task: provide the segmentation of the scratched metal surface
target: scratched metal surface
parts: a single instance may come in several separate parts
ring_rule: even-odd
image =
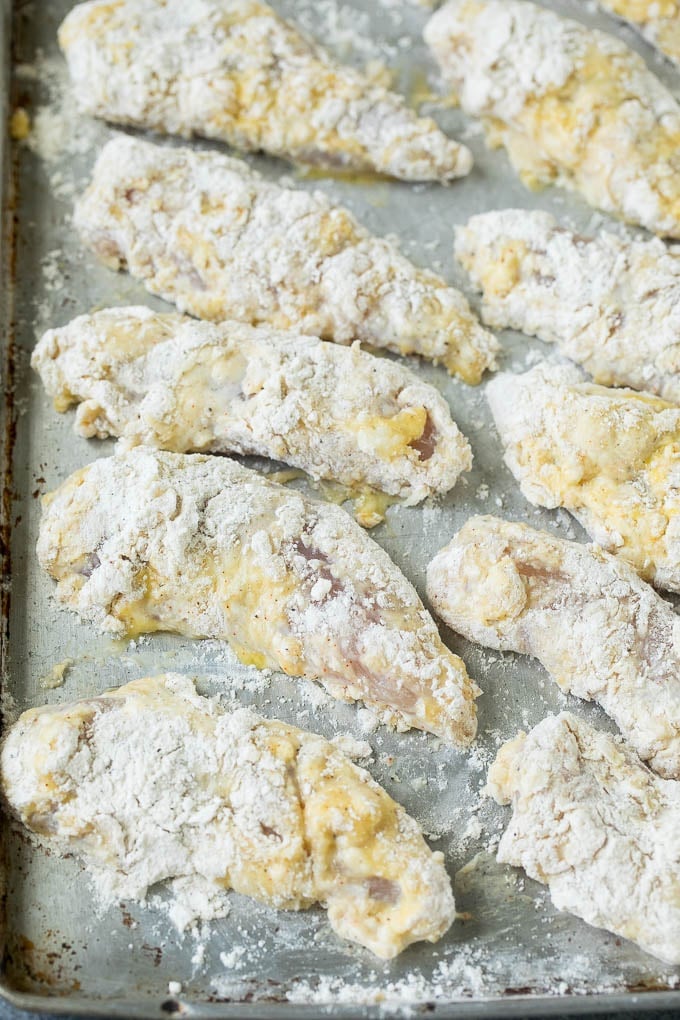
[[[393,963],[381,964],[365,951],[336,940],[321,910],[282,914],[234,894],[230,916],[195,935],[177,935],[161,910],[127,903],[101,913],[81,865],[31,849],[16,827],[6,824],[7,894],[2,989],[15,1004],[48,1010],[154,1016],[169,1013],[253,1017],[377,1014],[382,1011],[427,1010],[445,1016],[571,1012],[674,1006],[674,971],[617,939],[553,910],[544,889],[495,863],[492,850],[507,813],[479,797],[486,769],[500,740],[566,706],[607,728],[602,712],[562,696],[533,663],[511,655],[490,654],[444,631],[445,638],[480,684],[479,739],[471,754],[459,753],[422,734],[394,735],[382,727],[367,736],[375,752],[370,772],[415,816],[445,855],[463,914],[440,944],[412,947]],[[54,34],[70,0],[15,4],[13,104],[28,107],[37,128],[30,145],[16,143],[12,155],[16,184],[16,267],[10,267],[11,240],[4,238],[3,304],[5,346],[16,372],[13,400],[16,434],[11,469],[13,535],[9,641],[2,679],[7,721],[29,706],[91,695],[141,675],[171,669],[197,676],[203,692],[218,693],[331,736],[346,731],[364,738],[356,708],[334,702],[312,686],[276,675],[265,689],[220,646],[157,635],[134,646],[111,643],[56,605],[34,558],[40,495],[112,446],[74,436],[71,415],[56,415],[27,365],[37,332],[99,305],[154,301],[130,278],[111,274],[80,248],[69,223],[72,205],[110,128],[78,117],[68,95]],[[375,233],[396,233],[406,254],[465,286],[451,258],[452,227],[477,211],[510,205],[546,208],[582,230],[599,219],[577,199],[556,190],[531,195],[517,182],[502,153],[487,153],[481,138],[457,111],[437,110],[442,127],[465,136],[477,159],[473,174],[450,188],[297,179],[298,187],[319,187],[350,207]],[[574,536],[583,534],[564,514],[535,511],[524,501],[503,462],[484,399],[484,385],[473,390],[447,377],[444,370],[414,362],[411,367],[443,392],[474,449],[474,471],[442,503],[410,509],[395,506],[373,534],[422,593],[427,561],[472,513],[495,512]],[[362,62],[380,56],[397,68],[399,86],[412,96],[435,71],[419,38],[426,15],[407,3],[384,7],[373,0],[349,0],[339,7],[324,0],[280,0],[274,5],[326,39],[333,11],[340,11],[333,37],[344,41],[342,56]],[[621,35],[640,50],[670,86],[680,85],[673,72],[627,30],[577,0],[565,0],[550,6]],[[521,367],[551,351],[539,343],[505,333],[503,367]],[[64,659],[72,660],[62,688],[47,690],[41,680]],[[287,171],[283,164],[256,158],[252,162],[270,177]],[[9,176],[5,174],[4,213],[11,219]],[[182,982],[178,998],[168,995],[168,981]]]

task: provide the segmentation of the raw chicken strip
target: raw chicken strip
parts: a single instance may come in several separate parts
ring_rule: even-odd
[[[552,216],[543,212],[511,209],[478,215],[456,231],[456,256],[483,294],[482,320],[495,328],[513,328],[557,344],[565,355],[581,365],[602,385],[625,385],[655,393],[680,404],[680,254],[656,238],[649,241],[624,239],[605,231],[589,239],[560,228]]]
[[[463,662],[444,647],[434,623],[412,587],[390,559],[339,506],[312,501],[224,458],[164,453],[141,447],[102,459],[75,473],[46,499],[38,543],[39,562],[58,583],[58,599],[109,633],[130,636],[164,630],[189,636],[228,640],[243,662],[321,681],[333,696],[362,701],[376,708],[387,722],[403,730],[411,726],[432,732],[457,745],[468,745],[475,735],[477,686],[468,678]]]
[[[680,66],[680,4],[674,0],[597,0],[603,8],[628,22],[633,27],[650,43],[677,65]]]
[[[554,906],[637,943],[642,949],[672,964],[680,963],[680,784],[654,776],[621,740],[597,730],[570,713],[544,719],[527,735],[521,733],[502,747],[489,773],[488,791],[500,804],[512,803],[513,817],[499,844],[498,861],[523,868],[531,878],[548,885]]]
[[[428,567],[428,596],[434,608],[450,627],[470,640],[495,649],[522,653],[538,658],[564,692],[598,702],[614,720],[641,758],[665,778],[680,778],[680,617],[626,563],[595,546],[566,541],[522,525],[487,516],[469,519],[450,544],[437,554]]]
[[[584,381],[576,366],[541,364],[523,375],[501,374],[487,387],[487,396],[505,451],[505,462],[519,482],[524,496],[533,504],[550,508],[563,507],[572,513],[596,542],[628,561],[645,580],[672,591],[680,591],[680,408],[651,395],[602,387]]]
[[[473,164],[469,150],[446,136],[431,118],[419,118],[402,98],[353,68],[338,63],[260,0],[93,0],[74,7],[59,29],[59,42],[65,54],[81,110],[114,122],[188,137],[196,135],[226,142],[242,150],[260,150],[302,163],[361,172],[371,171],[411,181],[447,180],[468,174]]]
[[[315,478],[332,479],[355,490],[371,486],[415,504],[430,495],[448,491],[473,461],[469,445],[452,420],[447,404],[437,391],[397,363],[362,352],[357,344],[348,349],[292,332],[279,332],[236,323],[211,324],[173,315],[159,315],[144,307],[108,309],[76,318],[66,326],[46,333],[36,347],[31,361],[60,412],[77,402],[76,430],[85,437],[123,436],[133,444],[145,444],[177,452],[200,451],[263,455],[300,467]]]
[[[680,237],[680,105],[649,70],[641,57],[616,38],[588,28],[537,5],[519,0],[451,0],[429,20],[424,35],[464,112],[482,119],[490,146],[505,146],[511,161],[526,186],[535,187],[554,182],[579,192],[590,204],[662,235]]]
[[[319,901],[326,907],[333,930],[388,960],[417,940],[438,941],[455,919],[455,905],[442,854],[429,849],[416,822],[368,775],[325,739],[282,722],[265,720],[246,708],[227,713],[210,700],[197,695],[189,678],[171,674],[132,682],[114,691],[69,705],[26,711],[4,739],[1,761],[3,791],[11,809],[47,848],[62,854],[78,853],[108,890],[110,901],[145,898],[149,887],[167,879],[196,884],[218,897],[228,887],[281,909],[301,910]]]
[[[216,153],[158,146],[120,135],[106,144],[96,163],[93,181],[76,208],[75,222],[85,244],[113,269],[126,268],[151,291],[197,317],[216,321],[231,319],[283,329],[291,328],[344,344],[356,339],[403,354],[418,354],[441,362],[468,382],[478,383],[484,370],[494,366],[498,342],[479,325],[464,297],[434,273],[416,268],[388,242],[371,236],[346,209],[332,205],[322,193],[288,189],[266,181],[241,161]]]

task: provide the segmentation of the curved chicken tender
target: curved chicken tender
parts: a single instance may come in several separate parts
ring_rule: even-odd
[[[640,32],[644,38],[677,65],[680,66],[680,4],[674,0],[597,0],[603,8],[623,19]]]
[[[513,817],[499,844],[498,861],[523,868],[531,878],[548,885],[554,906],[632,941],[651,954],[673,964],[680,963],[680,783],[655,777],[620,739],[597,730],[570,713],[544,719],[527,735],[523,733],[502,746],[489,773],[488,792],[501,804],[512,803]]]
[[[229,319],[281,329],[291,328],[340,343],[359,340],[403,354],[418,354],[442,363],[469,383],[478,383],[484,370],[494,366],[498,342],[480,326],[462,295],[434,273],[416,268],[387,241],[373,237],[344,208],[332,205],[322,193],[288,189],[264,180],[242,161],[216,153],[158,146],[120,135],[106,144],[97,161],[92,182],[77,206],[74,220],[85,244],[114,269],[125,267],[150,290],[197,317],[217,321]]]
[[[452,179],[467,174],[473,165],[470,151],[445,135],[431,118],[419,118],[402,98],[355,69],[337,63],[260,0],[95,0],[75,6],[59,29],[59,42],[65,54],[81,110],[114,122],[190,137],[196,135],[221,140],[241,150],[261,150],[296,161],[325,167],[376,172],[413,181]]]
[[[451,0],[431,18],[424,35],[465,113],[482,118],[490,146],[504,145],[523,182],[531,188],[555,182],[580,193],[590,204],[661,234],[680,238],[680,107],[670,92],[651,74],[642,58],[617,39],[522,0]]]
[[[489,647],[536,656],[564,692],[600,703],[644,761],[666,778],[680,778],[680,617],[625,563],[596,546],[564,541],[528,527],[489,516],[469,519],[450,544],[437,554],[428,567],[428,596],[436,612],[459,634]]]
[[[553,217],[543,212],[511,209],[480,214],[456,230],[456,256],[483,294],[482,320],[495,328],[513,328],[557,344],[565,355],[583,366],[599,384],[629,386],[662,395],[666,399],[680,404],[680,253],[666,247],[658,238],[650,241],[623,239],[607,231],[592,238],[580,237],[558,226]]]
[[[595,541],[630,563],[645,580],[672,591],[680,591],[680,408],[648,394],[609,389],[586,382],[577,367],[543,364],[522,375],[501,374],[487,388],[488,399],[505,451],[505,462],[519,482],[524,496],[533,504],[550,508],[563,507],[573,513]]]
[[[449,407],[439,393],[400,365],[362,352],[357,345],[347,349],[295,333],[258,329],[240,323],[208,324],[174,315],[159,315],[144,307],[111,308],[78,318],[60,329],[47,331],[36,347],[31,361],[60,411],[77,401],[76,430],[86,437],[124,436],[127,440],[179,452],[198,451],[263,455],[300,467],[314,477],[334,480],[352,488],[374,487],[414,504],[430,495],[451,490],[461,472],[472,467],[471,448],[450,417]]]
[[[84,618],[115,634],[130,635],[166,630],[189,636],[227,640],[244,662],[320,681],[335,697],[363,701],[379,710],[384,720],[403,730],[411,726],[430,731],[459,746],[468,745],[476,733],[475,697],[479,694],[462,661],[443,646],[435,624],[414,590],[391,560],[340,507],[310,500],[224,458],[163,453],[141,447],[99,460],[74,474],[46,499],[38,543],[39,562],[58,583],[57,597]]]
[[[438,941],[455,919],[455,905],[442,854],[430,851],[417,824],[380,786],[325,739],[282,722],[265,720],[246,708],[227,713],[210,700],[197,695],[189,679],[172,674],[135,681],[99,697],[64,706],[33,709],[24,713],[5,738],[1,756],[2,788],[12,810],[51,850],[81,855],[95,875],[107,874],[108,899],[143,898],[154,883],[176,879],[219,892],[230,888],[282,909],[298,910],[322,902],[334,931],[388,960],[417,940]]]

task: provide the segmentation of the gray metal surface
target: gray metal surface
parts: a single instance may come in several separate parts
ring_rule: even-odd
[[[381,727],[366,735],[358,708],[338,704],[309,684],[277,676],[265,684],[220,646],[157,635],[131,646],[103,638],[53,603],[51,584],[39,572],[34,554],[40,494],[51,489],[75,468],[110,451],[112,445],[82,440],[72,433],[72,417],[55,414],[27,365],[37,332],[98,306],[152,301],[132,279],[111,274],[81,249],[70,225],[71,207],[110,128],[79,117],[70,101],[54,30],[71,4],[68,0],[16,4],[14,20],[14,77],[10,101],[29,110],[35,129],[29,140],[14,144],[17,194],[14,266],[11,237],[5,236],[1,282],[5,373],[11,359],[15,430],[5,429],[13,447],[11,470],[11,594],[2,681],[6,721],[29,706],[90,695],[138,676],[170,669],[197,676],[202,691],[226,696],[330,736],[343,731],[368,738],[375,753],[369,770],[419,821],[446,857],[463,917],[437,946],[415,946],[389,965],[335,938],[321,910],[285,915],[234,894],[230,916],[195,934],[177,935],[159,905],[122,904],[102,913],[80,864],[34,850],[15,826],[5,823],[7,883],[2,990],[16,1005],[73,1014],[164,1015],[263,1017],[427,1011],[446,1017],[674,1007],[676,972],[615,938],[554,910],[544,889],[494,862],[493,848],[508,814],[479,796],[498,743],[565,706],[610,729],[600,710],[563,697],[534,664],[511,655],[490,654],[444,631],[445,640],[462,656],[481,687],[479,740],[469,755],[456,752],[424,734],[395,735]],[[409,257],[464,285],[452,262],[452,227],[477,211],[510,205],[546,208],[581,230],[600,221],[580,200],[555,190],[532,195],[518,183],[502,152],[490,153],[458,112],[442,109],[436,113],[444,129],[466,133],[477,162],[473,175],[449,188],[298,178],[297,186],[322,188],[350,207],[376,233],[395,233]],[[483,387],[474,390],[448,378],[443,370],[413,362],[415,371],[442,390],[475,452],[474,472],[441,503],[410,509],[396,506],[373,534],[422,593],[426,563],[472,513],[493,512],[534,523],[566,536],[582,534],[565,514],[535,511],[524,501],[506,468],[485,405]],[[397,69],[400,88],[413,96],[433,69],[420,39],[424,15],[409,3],[379,4],[374,0],[280,0],[273,5],[311,27],[326,42],[338,43],[348,59],[386,58]],[[553,7],[621,35],[636,46],[671,87],[680,84],[666,65],[624,29],[577,0],[551,3]],[[505,334],[503,367],[521,367],[551,351],[540,343]],[[63,660],[70,660],[62,688],[46,689],[44,679]],[[4,227],[13,219],[12,175],[4,174]],[[252,163],[273,178],[289,172],[283,165],[257,157]],[[168,994],[169,981],[183,985],[177,998]]]

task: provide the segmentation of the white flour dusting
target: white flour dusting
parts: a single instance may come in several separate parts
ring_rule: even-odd
[[[282,910],[303,910],[319,902],[325,907],[334,932],[389,960],[416,940],[438,941],[455,920],[455,903],[442,855],[429,849],[416,822],[368,776],[325,739],[278,721],[266,721],[246,708],[226,713],[213,701],[200,697],[187,676],[168,674],[133,682],[91,700],[27,711],[7,735],[0,758],[2,789],[13,814],[54,853],[80,855],[89,872],[103,908],[125,898],[143,902],[161,882],[170,893],[165,910],[179,931],[227,915],[230,889]],[[351,751],[365,752],[351,742]]]

